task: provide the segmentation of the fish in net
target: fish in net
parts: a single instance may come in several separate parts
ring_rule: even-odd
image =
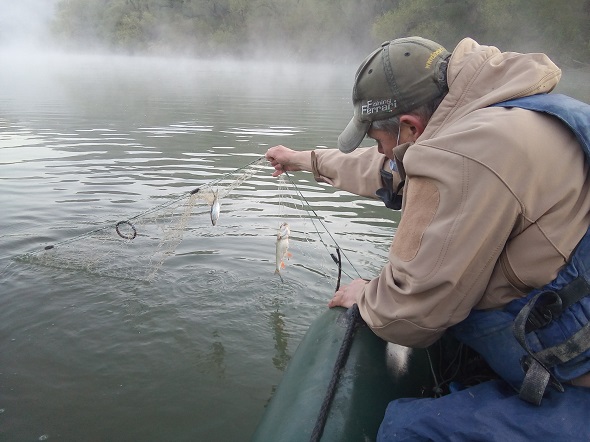
[[[189,228],[190,221],[195,215],[210,212],[212,223],[208,222],[207,229],[215,229],[214,211],[219,217],[219,204],[237,188],[268,166],[264,156],[191,191],[172,198],[168,201],[131,217],[107,222],[91,230],[51,244],[18,256],[17,261],[57,268],[88,272],[96,275],[152,282],[167,259],[175,255]],[[306,260],[307,249],[320,247],[329,248],[321,237],[327,235],[335,242],[321,221],[320,217],[311,209],[303,194],[288,175],[278,178],[278,212],[268,216],[278,218],[277,228],[283,220],[289,219],[292,226],[292,244],[299,249],[300,265],[313,272],[334,275],[334,263],[341,269],[340,249],[336,246],[329,253],[334,261],[331,265],[325,263],[311,263],[311,255]],[[276,230],[269,235],[276,236]]]
[[[32,263],[55,268],[86,271],[98,275],[149,281],[153,280],[166,259],[174,254],[175,250],[182,241],[188,225],[198,206],[212,207],[216,197],[221,200],[261,169],[266,161],[262,157],[244,167],[231,172],[220,178],[141,213],[125,219],[106,223],[89,231],[18,256],[17,261]]]

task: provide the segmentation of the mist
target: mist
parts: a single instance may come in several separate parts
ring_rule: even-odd
[[[55,44],[51,31],[51,22],[54,17],[57,0],[0,0],[1,5],[0,22],[0,51],[7,52],[25,52],[32,53],[54,49]]]
[[[157,74],[163,77],[168,69],[176,75],[184,73],[189,78],[197,60],[214,60],[228,72],[239,70],[242,62],[260,64],[253,72],[264,73],[265,87],[278,87],[286,80],[293,84],[312,79],[318,88],[331,86],[330,68],[336,67],[352,83],[356,69],[365,56],[383,41],[409,35],[420,35],[438,41],[451,51],[460,39],[470,35],[482,44],[493,45],[505,51],[545,52],[561,67],[588,68],[590,30],[578,22],[587,23],[589,11],[583,9],[583,0],[571,0],[567,8],[555,6],[559,3],[542,0],[534,5],[527,1],[518,1],[509,12],[496,1],[482,3],[472,0],[456,3],[454,8],[444,8],[445,2],[420,1],[392,3],[384,0],[343,0],[334,4],[316,0],[288,3],[272,0],[260,3],[193,0],[170,2],[152,0],[132,1],[104,0],[0,0],[3,4],[0,16],[0,53],[4,70],[15,70],[15,58],[25,63],[30,87],[35,77],[50,73],[41,66],[41,62],[52,66],[50,70],[68,70],[68,76],[76,72],[76,66],[85,66],[84,57],[95,57],[94,64],[107,63],[113,67],[109,72],[132,75],[134,82]],[[128,56],[132,56],[136,66],[153,66],[127,73],[123,67]],[[22,76],[16,73],[11,80],[25,84]],[[256,89],[254,83],[261,80],[253,77],[252,88]],[[523,16],[527,17],[526,26],[522,26]],[[74,63],[72,54],[79,59]]]
[[[411,35],[418,35],[437,41],[450,50],[464,37],[472,37],[481,44],[496,46],[504,51],[529,52],[544,52],[560,65],[587,67],[590,56],[590,29],[587,25],[590,12],[585,0],[570,0],[567,5],[551,0],[515,1],[509,11],[500,0],[485,2],[474,0],[443,2],[420,0],[409,2],[392,2],[384,0],[359,0],[287,2],[278,0],[251,2],[188,0],[177,2],[158,0],[127,1],[119,0],[0,0],[4,3],[0,20],[0,49],[27,52],[55,50],[77,53],[93,53],[180,58],[254,60],[282,62],[307,62],[323,64],[350,64],[356,67],[365,56],[384,41]]]

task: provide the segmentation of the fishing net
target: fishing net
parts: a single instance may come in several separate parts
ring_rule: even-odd
[[[154,280],[167,259],[175,255],[179,246],[188,233],[210,237],[215,236],[212,209],[216,200],[223,206],[225,200],[240,186],[260,172],[268,176],[267,161],[262,157],[245,166],[228,173],[191,191],[171,198],[164,203],[136,215],[106,222],[87,231],[47,245],[17,257],[18,261],[62,269],[81,271],[103,276],[138,280],[150,282]],[[327,275],[339,280],[334,270],[341,262],[340,251],[336,245],[327,252],[334,262],[313,262],[311,255],[317,257],[317,248],[330,249],[324,237],[334,245],[334,240],[289,175],[279,176],[277,196],[273,206],[277,210],[267,215],[276,220],[276,229],[282,221],[289,220],[291,227],[290,249],[297,249],[300,258],[299,262],[310,271]],[[195,226],[193,221],[196,216],[200,224]],[[273,236],[268,235],[268,241],[274,241]]]

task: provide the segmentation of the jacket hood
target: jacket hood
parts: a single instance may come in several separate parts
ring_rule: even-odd
[[[471,38],[465,38],[457,45],[450,59],[447,74],[449,92],[433,116],[421,138],[431,138],[441,126],[456,120],[469,113],[502,101],[542,93],[547,93],[555,88],[561,76],[561,71],[545,54],[537,53],[524,54],[512,52],[501,52],[497,47],[480,45]]]

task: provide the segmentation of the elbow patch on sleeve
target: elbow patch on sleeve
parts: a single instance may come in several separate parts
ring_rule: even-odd
[[[403,261],[411,261],[418,253],[425,230],[431,223],[437,211],[440,200],[440,195],[438,189],[434,183],[427,179],[421,178],[415,178],[409,181],[405,196],[406,200],[399,227],[395,236],[392,247],[392,251],[397,257]]]

